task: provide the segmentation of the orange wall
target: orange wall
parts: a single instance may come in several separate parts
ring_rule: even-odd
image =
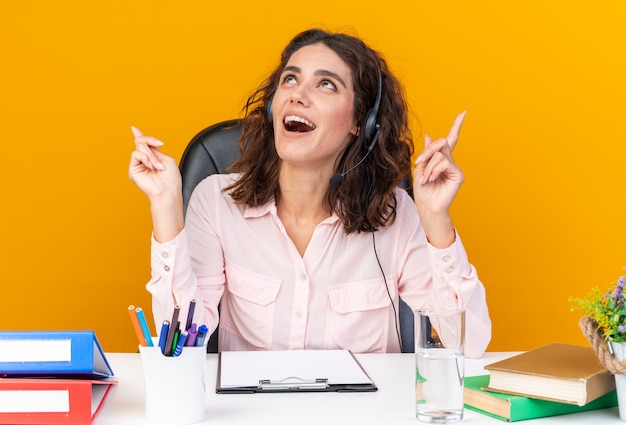
[[[267,0],[246,8],[230,2],[203,1],[177,2],[118,1],[101,2],[0,2],[0,119],[2,202],[0,222],[3,307],[0,311],[0,329],[94,329],[107,351],[135,351],[136,343],[126,310],[131,303],[150,309],[150,299],[143,286],[149,278],[150,223],[147,200],[127,178],[127,163],[133,146],[129,125],[134,125],[166,142],[165,152],[179,158],[187,141],[207,124],[237,116],[246,97],[277,62],[280,49],[298,31],[313,26],[353,30],[382,52],[406,85],[412,108],[421,123],[415,134],[444,135],[456,113],[469,110],[456,156],[467,176],[454,208],[455,223],[487,289],[494,329],[490,350],[522,350],[552,341],[585,343],[577,327],[578,315],[570,312],[567,297],[583,295],[594,285],[603,286],[618,277],[626,263],[624,244],[626,125],[626,63],[623,26],[626,16],[626,1],[608,0],[594,3],[530,1],[526,2],[391,1],[372,9],[354,1],[319,0],[303,8]]]

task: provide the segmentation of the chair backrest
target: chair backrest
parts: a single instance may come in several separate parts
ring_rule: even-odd
[[[205,178],[213,174],[227,174],[229,166],[239,158],[240,154],[238,142],[241,134],[241,121],[236,119],[217,123],[201,131],[192,138],[182,155],[179,167],[182,175],[183,206],[185,214],[189,199],[196,185]]]
[[[192,138],[182,155],[179,167],[182,175],[183,207],[185,214],[191,194],[198,183],[208,176],[216,173],[223,174],[229,173],[228,167],[240,157],[238,142],[241,134],[241,121],[236,119],[217,123],[201,131]],[[403,352],[414,352],[414,318],[412,309],[400,298],[399,312],[400,322],[399,323]],[[211,336],[208,343],[208,352],[218,352],[217,336],[218,332],[216,330]],[[401,185],[412,195],[410,182]]]

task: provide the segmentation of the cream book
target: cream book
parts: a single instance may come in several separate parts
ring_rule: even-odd
[[[560,343],[552,343],[485,366],[490,375],[489,386],[484,390],[518,395],[565,403],[575,404],[582,406],[606,394],[615,388],[614,378],[603,366],[599,361],[592,348]]]

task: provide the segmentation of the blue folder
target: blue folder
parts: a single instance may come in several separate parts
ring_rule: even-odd
[[[114,375],[94,331],[0,331],[0,376],[49,376],[99,378],[106,378]]]

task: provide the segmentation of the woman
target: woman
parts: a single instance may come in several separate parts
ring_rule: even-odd
[[[484,289],[466,255],[448,212],[464,177],[451,155],[465,115],[458,116],[447,138],[435,140],[426,137],[424,149],[417,161],[413,179],[415,203],[399,185],[410,174],[412,145],[403,90],[382,57],[356,37],[310,29],[294,37],[282,53],[280,65],[246,103],[241,144],[242,158],[232,166],[236,173],[210,176],[198,185],[190,200],[185,221],[182,212],[181,178],[175,161],[158,150],[163,143],[133,128],[136,149],[132,154],[128,175],[149,196],[153,221],[152,278],[146,287],[153,294],[153,310],[157,323],[169,318],[176,304],[180,305],[182,318],[191,298],[199,302],[194,321],[207,323],[211,333],[218,325],[218,302],[220,350],[311,349],[350,349],[354,352],[399,352],[397,325],[398,294],[414,309],[436,306],[466,309],[466,356],[481,356],[490,340],[491,330]]]

